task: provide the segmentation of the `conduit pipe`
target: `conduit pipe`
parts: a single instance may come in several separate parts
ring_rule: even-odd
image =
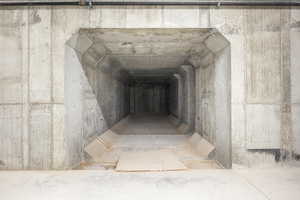
[[[30,0],[26,1],[27,0],[21,1],[0,1],[0,6],[87,6],[91,8],[93,6],[125,6],[129,5],[150,6],[187,6],[185,5],[194,6],[214,6],[218,7],[235,6],[245,6],[249,7],[253,6],[258,7],[271,7],[296,6],[300,6],[300,0],[296,0],[290,1],[286,0],[276,1],[257,0],[255,1],[247,0],[225,1],[213,1],[215,0],[207,1],[203,1],[199,0],[189,1],[171,0],[167,1],[162,0],[162,1],[157,0],[157,1],[150,0],[140,1],[110,1],[105,0],[101,1],[97,0],[88,0],[66,1],[34,1]]]

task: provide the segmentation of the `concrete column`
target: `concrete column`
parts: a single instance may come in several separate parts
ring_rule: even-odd
[[[194,123],[195,117],[195,77],[194,68],[190,65],[182,65],[181,68],[183,71],[185,75],[185,97],[183,98],[186,98],[185,105],[186,103],[186,115],[187,113],[186,119],[189,129],[189,131],[193,131],[195,122]]]
[[[177,118],[180,120],[178,121],[182,121],[183,117],[183,86],[182,77],[178,74],[174,74],[175,79],[176,77],[177,83]]]

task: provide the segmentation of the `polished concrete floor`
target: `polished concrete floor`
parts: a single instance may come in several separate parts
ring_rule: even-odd
[[[222,169],[206,170],[195,170],[175,172],[121,173],[110,170],[96,171],[85,170],[63,171],[0,171],[0,199],[7,200],[95,200],[103,199],[112,200],[169,200],[264,200],[300,200],[300,168],[284,167],[276,167],[271,169],[240,169],[226,170]]]

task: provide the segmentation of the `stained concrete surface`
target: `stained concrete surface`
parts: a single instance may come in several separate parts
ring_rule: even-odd
[[[300,168],[294,168],[278,167],[280,168],[252,170],[251,169],[215,170],[197,170],[177,172],[127,173],[123,173],[113,172],[109,170],[105,171],[3,171],[0,172],[0,187],[1,199],[18,200],[24,199],[37,200],[79,200],[86,199],[91,200],[108,199],[112,200],[169,199],[180,200],[184,199],[189,200],[198,200],[200,199],[211,200],[281,200],[285,199],[292,200],[298,200],[300,195]]]

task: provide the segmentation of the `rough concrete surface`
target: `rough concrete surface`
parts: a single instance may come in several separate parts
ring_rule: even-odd
[[[290,153],[299,153],[299,95],[299,36],[300,11],[296,8],[206,8],[195,6],[160,6],[146,7],[140,6],[88,8],[58,7],[0,8],[0,15],[0,131],[0,169],[60,169],[74,167],[83,157],[83,148],[86,142],[122,118],[127,111],[117,99],[124,95],[119,70],[109,72],[110,76],[100,79],[115,90],[105,91],[109,96],[95,91],[96,85],[101,83],[93,68],[84,66],[86,82],[73,83],[80,87],[88,82],[88,90],[77,91],[78,98],[85,99],[81,109],[89,112],[78,114],[77,119],[81,119],[77,129],[70,135],[68,123],[69,108],[68,91],[65,85],[70,89],[66,75],[72,75],[67,68],[68,62],[66,48],[66,42],[77,34],[82,27],[90,30],[96,28],[204,28],[215,28],[230,42],[231,78],[231,109],[232,145],[233,162],[243,164],[248,166],[275,162],[274,152],[260,150],[272,147],[276,152],[281,149]],[[172,32],[167,32],[151,49],[147,44],[143,47],[126,43],[110,47],[117,52],[138,53],[142,58],[134,58],[135,68],[141,66],[145,67],[160,63],[164,59],[169,61],[161,65],[168,67],[181,62],[185,45],[178,51],[177,41],[163,49],[160,43],[174,40]],[[202,112],[196,110],[195,124],[211,142],[217,137],[215,119],[213,113],[212,101],[216,101],[213,91],[210,87],[203,93]],[[103,57],[101,45],[92,46],[88,49],[83,49],[84,45],[80,44],[81,49],[77,53],[89,52],[79,59],[80,63],[84,62],[90,66],[94,66],[96,57]],[[269,112],[270,124],[257,123],[249,113],[249,107],[258,107],[254,114],[263,113],[270,107],[276,107],[276,112]],[[190,52],[203,53],[204,62],[199,62],[199,56],[191,57],[188,64],[197,63],[214,64],[202,45]],[[210,37],[205,43],[214,52],[222,47],[215,48],[215,43],[222,45],[218,35],[212,42]],[[193,38],[203,41],[208,35],[200,33],[199,37],[191,36],[183,37],[181,41],[189,41]],[[245,145],[258,140],[253,146],[261,148],[256,151],[248,151]],[[159,56],[148,60],[143,56],[151,50]],[[132,63],[132,56],[117,60],[121,63]],[[255,140],[247,141],[253,132],[252,125],[258,126],[255,132]],[[211,87],[213,79],[203,79],[204,83]],[[141,40],[147,38],[143,32],[137,37]],[[209,69],[199,69],[204,73],[209,74]],[[197,74],[195,80],[200,80],[201,74]],[[107,64],[99,67],[105,71]],[[275,122],[280,124],[279,128],[273,126]],[[273,136],[265,134],[271,130]],[[195,108],[201,108],[198,101]],[[75,80],[82,81],[79,75]],[[98,123],[102,119],[107,122]],[[265,146],[263,141],[269,141]],[[115,77],[113,81],[108,77]],[[200,90],[201,86],[194,86]],[[180,100],[184,104],[184,98]],[[85,43],[88,47],[90,42]]]
[[[71,199],[75,200],[88,199],[92,200],[101,199],[123,200],[148,199],[185,199],[194,200],[198,199],[217,200],[280,200],[284,199],[295,200],[299,199],[300,191],[300,173],[299,168],[289,168],[281,167],[281,168],[249,170],[251,169],[217,170],[197,170],[178,172],[174,172],[122,173],[107,171],[94,171],[88,170],[82,171],[78,170],[72,171],[18,171],[20,172],[4,171],[0,172],[0,186],[1,198],[13,200],[29,199],[34,200],[60,200]]]

